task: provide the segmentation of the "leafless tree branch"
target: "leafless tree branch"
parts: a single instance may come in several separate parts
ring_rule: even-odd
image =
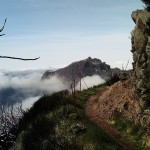
[[[31,61],[39,59],[41,57],[30,59],[20,58],[7,56],[0,56],[0,58],[5,58],[12,59],[16,59],[26,61]],[[4,22],[4,24],[0,30],[0,32],[2,32],[5,26],[7,19],[7,17]],[[0,34],[0,36],[6,35],[4,34]]]
[[[7,19],[7,17],[4,22],[4,24],[2,28],[1,27],[0,32],[2,32],[5,26]],[[0,36],[2,36],[6,34],[1,34]]]
[[[16,59],[26,61],[31,61],[39,59],[41,57],[31,59],[27,59],[14,57],[6,56],[0,56],[0,58],[5,58],[12,59]]]
[[[6,34],[0,34],[0,36],[4,36]]]

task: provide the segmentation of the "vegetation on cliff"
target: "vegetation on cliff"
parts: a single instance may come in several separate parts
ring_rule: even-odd
[[[89,97],[93,95],[97,95],[97,93],[103,93],[107,86],[105,85],[99,85],[101,86],[96,86],[83,91],[82,92],[78,91],[76,93],[76,104],[75,106],[72,100],[72,96],[66,91],[55,93],[50,96],[45,96],[41,98],[35,103],[31,109],[24,113],[24,115],[19,125],[19,132],[17,140],[15,147],[16,150],[30,150],[28,149],[36,150],[40,149],[45,150],[67,150],[65,149],[72,150],[88,150],[90,149],[99,150],[103,149],[108,150],[120,150],[127,149],[121,143],[111,136],[106,132],[91,121],[88,118],[85,114],[84,110],[85,104]],[[130,121],[122,121],[126,119],[119,115],[115,120],[109,120],[108,122],[123,134],[126,138],[134,143],[138,146],[140,150],[144,150],[147,148],[142,144],[144,132],[139,125],[134,125],[134,122]],[[98,102],[98,99],[95,99],[95,102]]]
[[[71,150],[75,149],[82,150],[82,149],[86,150],[93,149],[97,150],[101,149],[110,150],[114,149],[121,150],[124,148],[120,144],[93,123],[85,116],[84,111],[84,105],[86,101],[89,96],[95,94],[95,88],[91,88],[82,92],[77,92],[76,111],[72,101],[71,97],[67,91],[64,91],[52,94],[51,96],[45,96],[38,100],[31,109],[27,111],[24,115],[20,124],[20,133],[17,140],[16,147],[14,147],[18,150],[27,150],[29,149],[36,150],[40,149],[45,150],[50,150],[54,149],[56,150],[71,149]],[[100,87],[101,89],[104,87]]]

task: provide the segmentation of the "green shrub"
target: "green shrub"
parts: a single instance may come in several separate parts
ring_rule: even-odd
[[[110,86],[111,85],[119,81],[120,79],[118,74],[116,73],[117,74],[113,74],[111,78],[106,81],[106,85]]]
[[[70,100],[68,91],[63,91],[55,93],[54,93],[51,95],[50,96],[46,95],[42,97],[37,101],[34,104],[28,111],[24,112],[23,116],[20,120],[19,125],[19,132],[21,132],[21,130],[25,129],[27,125],[31,122],[32,122],[33,118],[35,118],[39,115],[37,114],[46,114],[50,111],[54,110],[59,106],[66,105],[67,103],[71,103],[71,100]]]
[[[54,134],[54,124],[52,120],[51,119],[44,116],[39,116],[41,117],[37,117],[29,127],[24,131],[22,139],[23,143],[23,147],[25,150],[32,149],[32,150],[37,149],[37,145],[39,148],[43,145],[42,143],[43,139],[48,139],[48,138],[50,134]],[[38,142],[38,146],[37,144]]]

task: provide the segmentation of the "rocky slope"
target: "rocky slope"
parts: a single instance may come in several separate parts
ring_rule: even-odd
[[[99,75],[104,79],[106,80],[110,78],[112,74],[112,70],[111,70],[110,66],[100,60],[95,58],[93,59],[90,57],[87,58],[87,59],[75,62],[66,67],[53,72],[49,71],[47,71],[43,74],[42,79],[47,79],[54,75],[58,76],[59,77],[63,78],[67,81],[72,81],[74,79],[79,80],[80,77],[83,77],[95,75]]]
[[[107,87],[102,93],[102,91],[98,91],[97,95],[92,96],[87,103],[86,111],[89,118],[94,122],[100,127],[104,129],[111,134],[117,138],[118,138],[118,141],[122,142],[124,141],[120,141],[122,134],[119,138],[118,136],[121,134],[118,134],[108,127],[107,123],[113,125],[117,124],[116,123],[118,119],[119,121],[119,128],[116,129],[126,128],[124,131],[125,135],[129,135],[129,133],[132,133],[131,126],[131,124],[129,124],[129,128],[127,129],[128,124],[124,125],[121,122],[123,121],[132,122],[133,127],[133,131],[138,125],[141,130],[135,130],[136,132],[135,133],[136,137],[135,137],[131,134],[129,139],[132,141],[134,139],[137,143],[141,143],[141,145],[145,145],[149,150],[150,146],[150,127],[149,129],[150,123],[150,113],[149,109],[144,109],[143,111],[142,104],[143,106],[142,101],[140,101],[135,98],[134,89],[135,81],[136,83],[135,77],[131,76],[132,77],[129,77],[125,80],[121,80],[112,85]],[[129,150],[130,150],[134,148],[129,148],[129,146],[126,142]],[[138,146],[138,150],[142,148]],[[144,146],[142,149],[145,150]],[[138,139],[139,134],[141,134],[139,137]],[[132,136],[132,140],[131,139]]]
[[[147,109],[142,110],[142,101],[140,101],[135,98],[134,89],[134,85],[136,81],[134,77],[131,77],[126,80],[118,82],[109,87],[98,99],[98,101],[96,105],[97,110],[102,117],[103,119],[108,120],[114,117],[117,117],[122,116],[122,117],[135,122],[135,123],[139,124],[145,128],[150,135],[150,130],[149,125],[150,127],[150,121],[149,117],[150,115],[150,111]]]

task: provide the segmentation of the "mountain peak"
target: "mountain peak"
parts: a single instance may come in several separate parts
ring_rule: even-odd
[[[103,63],[100,59],[88,57],[87,59],[82,60],[71,63],[71,64],[64,68],[59,69],[53,72],[49,72],[47,71],[43,74],[42,79],[46,79],[50,78],[50,77],[55,75],[65,79],[67,81],[71,81],[76,78],[79,78],[79,76],[85,77],[88,76],[98,75],[102,77],[102,78],[106,80],[110,78],[111,76],[111,69],[109,65],[104,62]]]

